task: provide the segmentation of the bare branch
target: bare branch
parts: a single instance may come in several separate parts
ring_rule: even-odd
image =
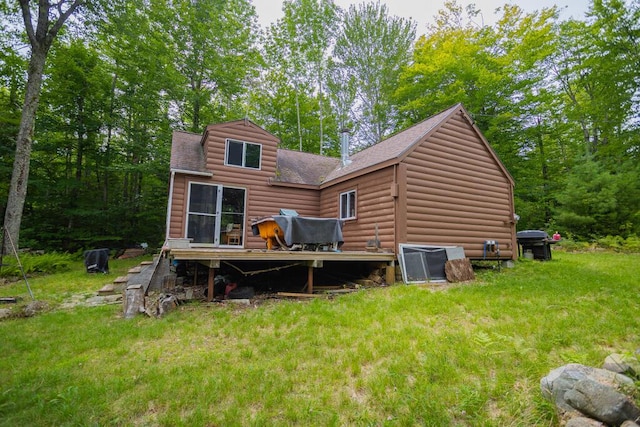
[[[31,45],[35,46],[37,43],[33,26],[32,21],[31,12],[29,6],[30,0],[20,0],[20,5],[22,12],[23,19],[26,31]]]
[[[66,21],[75,11],[79,7],[84,4],[85,0],[74,0],[65,12],[62,11],[62,4],[66,2],[61,2],[58,4],[58,8],[60,15],[57,20],[52,27],[49,32],[49,36],[53,40]]]

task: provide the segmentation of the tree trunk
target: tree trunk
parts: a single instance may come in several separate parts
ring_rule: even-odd
[[[16,144],[16,149],[12,174],[4,220],[4,231],[10,238],[3,241],[2,253],[9,253],[10,246],[6,240],[11,240],[16,247],[19,245],[19,234],[23,210],[26,197],[35,118],[41,91],[43,72],[47,55],[55,37],[66,21],[85,0],[75,0],[71,3],[66,2],[52,3],[48,0],[39,0],[38,5],[38,12],[37,25],[34,29],[30,0],[19,0],[26,32],[31,46],[31,53],[28,70],[28,77],[22,114]],[[58,17],[51,22],[52,9],[58,12]]]
[[[540,158],[542,185],[542,197],[544,209],[544,214],[545,222],[549,222],[552,216],[551,209],[551,203],[549,195],[550,191],[550,180],[545,150],[544,136],[543,133],[542,121],[540,117],[537,118],[538,147]]]
[[[40,48],[33,47],[28,70],[28,78],[23,109],[16,144],[16,148],[13,169],[4,220],[5,231],[17,247],[19,240],[19,234],[23,210],[26,197],[35,118],[40,96],[43,73],[48,47]],[[3,254],[9,253],[10,248],[6,238],[2,250]]]

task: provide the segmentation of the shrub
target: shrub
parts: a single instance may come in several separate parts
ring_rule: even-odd
[[[597,242],[598,246],[603,248],[612,250],[617,252],[634,253],[640,252],[640,239],[637,235],[632,235],[626,238],[626,239],[620,236],[607,236],[603,238],[598,239]]]
[[[19,255],[19,264],[14,255],[4,255],[2,260],[3,264],[0,271],[0,277],[10,277],[21,276],[20,265],[21,263],[25,274],[30,275],[37,273],[42,273],[49,274],[67,271],[70,269],[72,261],[72,255],[64,253],[50,252],[51,253],[40,254],[28,253]]]
[[[577,241],[570,238],[563,238],[559,244],[555,246],[555,248],[569,252],[581,252],[591,250],[593,249],[593,245],[591,243],[582,241]]]
[[[629,253],[640,253],[640,238],[634,234],[625,239],[621,236],[613,236],[609,235],[590,242],[585,241],[573,240],[571,237],[562,239],[560,243],[556,246],[557,249],[564,250],[568,252],[580,252],[598,250],[598,249],[616,252]]]
[[[610,249],[616,251],[620,251],[624,245],[625,239],[620,236],[611,236],[609,235],[604,237],[597,240],[598,246],[606,249]]]

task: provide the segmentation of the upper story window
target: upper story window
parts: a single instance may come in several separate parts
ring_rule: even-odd
[[[346,220],[349,219],[356,219],[356,190],[352,190],[340,194],[340,219]]]
[[[237,166],[242,167],[256,169],[260,169],[261,159],[261,144],[251,143],[235,140],[227,139],[226,146],[225,165]]]

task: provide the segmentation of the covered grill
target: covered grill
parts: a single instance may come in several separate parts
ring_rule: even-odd
[[[260,235],[267,243],[267,248],[271,249],[278,245],[283,249],[337,250],[343,244],[342,227],[342,220],[330,218],[314,218],[286,215],[274,215],[269,217],[259,218],[252,221],[253,235]]]
[[[522,230],[524,231],[517,232],[516,235],[518,246],[518,255],[524,255],[531,252],[533,259],[542,260],[552,260],[551,248],[551,244],[557,243],[545,232],[540,230]]]

